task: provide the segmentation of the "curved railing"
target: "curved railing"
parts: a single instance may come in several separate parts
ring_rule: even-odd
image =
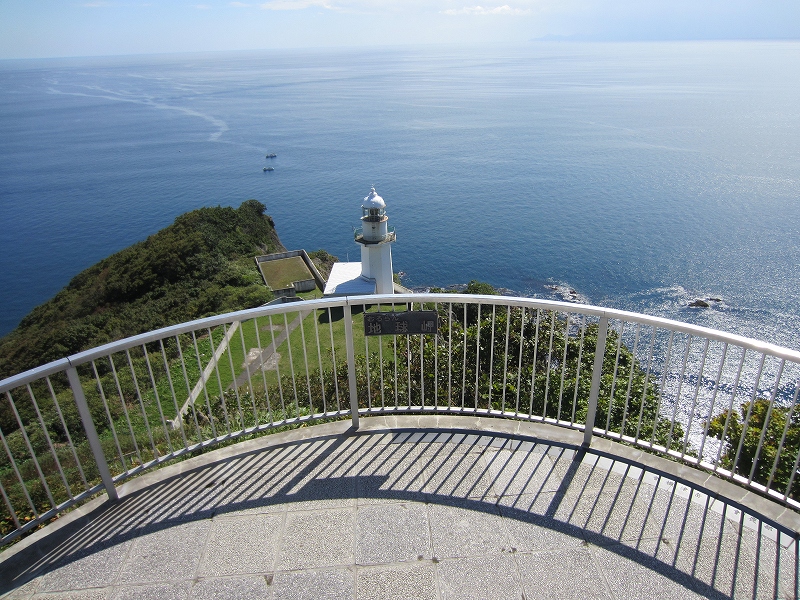
[[[800,419],[797,408],[800,373],[800,352],[722,332],[650,316],[590,306],[522,298],[444,294],[417,294],[323,299],[256,308],[177,325],[105,345],[0,381],[0,444],[1,543],[8,542],[85,499],[104,491],[114,499],[118,483],[166,462],[244,437],[324,419],[351,419],[357,428],[360,415],[411,413],[456,413],[536,421],[583,431],[586,445],[597,435],[637,446],[732,480],[799,511]],[[384,320],[405,323],[407,310],[434,310],[439,320],[432,333],[377,335],[374,312]]]
[[[394,226],[387,226],[387,233],[385,237],[381,242],[382,243],[396,240],[396,232]],[[363,227],[354,228],[353,235],[354,233],[354,240],[357,241],[363,240]],[[376,241],[371,243],[377,243]]]

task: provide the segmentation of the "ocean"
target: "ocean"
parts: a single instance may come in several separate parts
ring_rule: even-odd
[[[237,205],[251,197],[265,203],[286,248],[325,249],[345,260],[360,257],[351,229],[359,224],[360,202],[374,184],[398,233],[392,259],[408,287],[447,286],[478,279],[525,296],[575,300],[687,321],[800,349],[800,42],[749,42],[600,43],[539,43],[510,47],[435,47],[196,54],[0,62],[0,335],[10,332],[31,309],[51,297],[82,269],[170,224],[177,215],[205,205]],[[706,310],[687,307],[695,298],[716,298]]]

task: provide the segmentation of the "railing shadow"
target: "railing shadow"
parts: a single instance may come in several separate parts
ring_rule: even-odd
[[[596,548],[614,565],[633,563],[709,598],[759,597],[797,597],[797,542],[723,499],[711,497],[689,484],[642,471],[636,465],[618,460],[612,464],[597,454],[566,444],[498,433],[426,429],[385,432],[356,432],[346,436],[326,436],[271,446],[227,458],[162,479],[113,503],[106,503],[6,560],[0,573],[0,595],[42,575],[140,537],[194,521],[232,515],[278,511],[290,503],[292,509],[336,506],[357,499],[370,502],[418,502],[488,515],[508,525],[509,553],[543,551],[559,540]]]

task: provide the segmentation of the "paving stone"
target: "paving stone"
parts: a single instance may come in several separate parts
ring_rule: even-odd
[[[288,510],[313,510],[347,508],[354,506],[356,502],[356,483],[354,478],[346,480],[310,480],[296,495],[287,497]]]
[[[649,559],[637,551],[622,545],[603,547],[592,546],[591,550],[600,569],[609,585],[614,596],[628,600],[651,600],[655,598],[662,600],[681,600],[698,599],[704,597],[693,590],[691,578],[668,565],[655,559]]]
[[[436,570],[433,564],[411,564],[407,566],[382,566],[359,568],[357,575],[357,598],[367,600],[437,600]]]
[[[769,598],[794,597],[794,557],[781,555],[781,580],[776,579],[775,550],[776,542],[762,537],[761,545],[756,545],[756,534],[748,541],[746,532],[739,536],[733,526],[721,531],[707,530],[700,538],[682,539],[675,549],[675,557],[672,563],[676,569],[725,596],[749,598]]]
[[[649,565],[655,564],[654,560],[662,564],[664,568],[675,568],[676,560],[676,547],[673,540],[666,538],[643,538],[643,539],[628,541],[616,544],[608,544],[603,547],[607,547],[625,549],[625,556],[633,560],[644,561]],[[594,547],[594,545],[587,542],[587,546]]]
[[[286,486],[281,498],[284,502],[292,503],[292,510],[308,510],[312,509],[349,507],[354,505],[356,496],[356,483],[357,477],[351,474],[345,476],[338,472],[340,462],[346,462],[346,457],[340,457],[335,460],[330,460],[326,455],[315,461],[304,463],[297,463],[293,466],[294,472],[290,485]]]
[[[206,578],[198,580],[192,587],[189,596],[189,600],[215,600],[221,598],[228,600],[265,600],[271,597],[271,590],[267,583],[267,579],[263,576],[253,576],[249,577],[238,577]]]
[[[585,539],[599,545],[616,543],[620,541],[665,537],[678,537],[684,524],[683,516],[696,514],[697,508],[689,508],[685,499],[673,498],[666,492],[661,496],[650,486],[634,479],[617,479],[600,487],[591,487],[585,490],[577,490],[571,486],[566,493],[557,493],[550,497],[550,504],[541,513],[583,531]],[[522,496],[511,500],[501,499],[500,505],[533,511],[537,496]]]
[[[474,451],[478,452],[482,451],[486,444],[479,444],[480,436],[475,434],[446,431],[422,431],[418,437],[415,432],[408,441],[415,442],[423,449],[423,453],[427,455],[432,454],[441,455],[442,452],[449,453],[453,452],[462,453]]]
[[[438,435],[438,441],[430,443],[424,443],[420,444],[421,449],[420,460],[429,466],[456,459],[460,456],[467,454],[483,454],[486,450],[485,444],[479,444],[479,437],[472,435],[463,436],[457,435],[455,439],[465,438],[463,442],[457,441],[452,441],[454,436],[448,435]]]
[[[583,527],[586,517],[581,509],[581,502],[585,495],[592,496],[596,494],[596,490],[576,491],[571,489],[566,492],[543,492],[538,494],[517,496],[506,496],[498,499],[498,506],[509,509],[522,510],[530,514],[536,514],[561,523],[570,528],[584,531]]]
[[[598,456],[590,454],[579,455],[570,450],[554,446],[549,449],[548,455],[553,462],[553,469],[550,478],[555,482],[559,482],[556,491],[565,492],[570,491],[574,492],[600,488],[609,483],[607,482],[621,481],[623,477],[596,464]]]
[[[427,465],[424,470],[425,483],[423,489],[426,493],[441,496],[457,498],[497,499],[492,486],[492,478],[485,460],[481,454],[471,453],[448,455],[448,459],[434,465]]]
[[[478,439],[478,446],[483,446],[481,452],[485,457],[488,452],[502,449],[512,451],[519,450],[524,442],[515,438],[500,434],[486,433]],[[527,442],[525,450],[529,449],[534,446]],[[509,402],[507,396],[506,402]]]
[[[292,503],[280,503],[273,499],[260,499],[224,506],[220,506],[215,512],[215,517],[232,517],[265,514],[281,515],[286,512]]]
[[[312,444],[314,450],[310,453],[304,451],[304,456],[310,454],[313,458],[314,462],[318,464],[331,459],[331,457],[342,456],[352,457],[358,455],[360,449],[365,443],[364,436],[340,434],[332,437],[321,438],[309,438],[302,443],[305,445]]]
[[[425,481],[419,468],[415,463],[406,460],[376,459],[372,463],[364,465],[357,479],[357,496],[359,505],[414,501],[424,501],[425,495],[422,491]]]
[[[97,549],[90,548],[79,551],[74,558],[65,559],[59,566],[49,571],[42,579],[38,591],[43,592],[78,590],[85,588],[104,587],[114,583],[119,573],[122,563],[134,542],[128,541]]]
[[[673,503],[671,514],[666,518],[663,512],[659,514],[659,520],[668,522],[660,539],[666,539],[676,546],[695,547],[699,541],[701,537],[718,537],[722,535],[738,535],[740,529],[738,524],[726,519],[722,515],[707,509],[707,505],[689,501],[690,502]],[[654,501],[654,506],[660,502],[666,505],[667,501],[661,496],[662,492],[657,490]],[[653,508],[654,512],[658,513],[658,508]]]
[[[205,577],[240,574],[261,574],[271,572],[273,567],[277,544],[281,531],[283,516],[270,514],[256,514],[236,517],[225,516],[213,520],[205,546],[205,552],[198,571],[199,575]]]
[[[778,585],[777,595],[781,598],[794,598],[800,585],[800,572],[798,568],[795,541],[786,545],[778,543],[778,539],[772,540],[770,536],[762,534],[767,525],[763,523],[761,532],[745,529],[741,531],[742,545],[752,557],[758,576],[758,588],[767,591],[774,589],[774,582],[777,575]],[[761,533],[760,544],[758,539]]]
[[[432,557],[429,527],[426,504],[398,504],[374,505],[357,508],[356,519],[356,563],[360,565],[412,561]]]
[[[138,534],[165,521],[192,521],[213,516],[226,475],[222,465],[212,465],[207,467],[194,470],[171,479],[168,484],[144,489],[123,500],[115,509],[127,526],[120,528],[121,532],[130,531]]]
[[[353,478],[358,474],[359,463],[352,458],[360,456],[360,449],[363,445],[363,438],[345,438],[315,458],[313,462],[305,464],[304,473],[309,467],[316,478],[336,479]]]
[[[227,480],[224,489],[219,492],[219,509],[224,512],[283,512],[285,491],[292,483],[292,459],[294,455],[285,450],[259,461],[254,458],[247,463],[235,466],[241,470]]]
[[[511,540],[497,509],[494,505],[475,502],[462,502],[452,505],[428,504],[428,517],[431,528],[432,543],[434,556],[439,559],[445,558],[484,555],[488,553],[498,553],[512,548]]]
[[[572,548],[554,552],[548,552],[532,554],[515,554],[527,600],[567,600],[610,599],[611,596],[604,579],[596,567],[592,554],[585,548]]]
[[[42,579],[41,577],[37,577],[13,589],[6,594],[3,598],[9,600],[20,600],[27,599],[37,592],[40,586]]]
[[[80,538],[73,536],[55,552],[51,560],[59,560],[61,555],[72,554],[91,548],[95,550],[133,539],[160,517],[156,515],[151,517],[149,513],[155,513],[151,498],[141,501],[134,501],[125,498],[114,504],[108,503],[98,516],[81,529]],[[183,515],[175,521],[187,520]]]
[[[699,536],[687,536],[677,541],[669,538],[640,540],[634,548],[627,544],[620,554],[633,564],[655,565],[654,569],[670,571],[684,584],[704,596],[724,598],[794,598],[792,586],[776,587],[775,562],[762,554],[762,560],[756,561],[751,548],[736,532],[724,529],[718,533],[707,529]]]
[[[438,565],[441,596],[443,600],[489,600],[523,598],[523,595],[513,555],[492,554],[492,555],[443,560]]]
[[[557,491],[560,481],[552,477],[553,464],[549,456],[545,452],[499,450],[492,453],[488,453],[486,458],[489,470],[493,480],[493,488],[498,495],[511,495],[532,494],[544,491]]]
[[[124,587],[119,589],[111,596],[110,600],[187,600],[191,584],[189,581],[175,583],[153,584],[149,585]]]
[[[598,501],[606,507],[583,524],[587,527],[587,539],[595,543],[612,543],[617,540],[626,541],[636,539],[659,538],[669,538],[674,540],[694,530],[699,531],[705,514],[703,508],[675,494],[671,490],[655,489],[648,499],[649,488],[646,484],[637,489],[635,498],[631,494],[631,490],[620,496],[607,492],[601,492]],[[712,522],[719,524],[720,516],[713,514],[705,515],[706,527],[712,526]],[[601,538],[595,537],[601,517],[606,529]]]
[[[398,436],[384,435],[369,436],[374,439],[366,440],[359,449],[358,458],[356,465],[357,470],[360,471],[366,466],[371,464],[376,461],[387,460],[415,463],[417,463],[426,446],[409,443],[401,443],[397,441],[403,434],[396,435]]]
[[[570,523],[580,527],[586,531],[586,539],[598,544],[665,535],[667,530],[673,531],[675,526],[666,528],[664,504],[653,499],[654,487],[639,481],[627,479],[603,487],[587,490],[579,499],[574,509]],[[685,502],[681,501],[682,507],[686,507]]]
[[[123,585],[173,581],[176,573],[193,575],[198,565],[208,529],[211,523],[210,519],[195,522],[183,523],[141,536],[135,540],[128,556],[123,565],[118,582]]]
[[[523,500],[515,502],[515,497],[507,496],[503,498],[508,504],[499,503],[498,508],[506,528],[510,536],[512,548],[518,552],[530,552],[583,546],[585,541],[581,530],[546,515],[555,493],[549,492],[531,496],[525,496]]]
[[[37,600],[106,600],[112,596],[112,588],[96,588],[85,590],[75,590],[67,592],[59,592],[36,594],[30,598]]]
[[[117,503],[108,503],[74,531],[65,530],[0,564],[0,572],[9,568],[37,578],[12,591],[15,578],[2,573],[3,590],[21,598],[196,597],[270,598],[437,597],[519,597],[526,587],[526,597],[603,597],[606,591],[618,598],[794,598],[798,576],[795,543],[746,514],[741,527],[736,509],[670,479],[594,454],[488,434],[434,430],[320,438],[251,451],[159,481],[152,472]],[[421,417],[405,416],[403,422],[416,427]]]
[[[554,444],[549,444],[547,448],[547,453],[557,466],[560,463],[568,463],[574,461],[579,452],[573,448],[564,445]],[[568,433],[565,430],[564,433]]]
[[[354,596],[354,578],[353,571],[348,568],[313,571],[279,572],[275,574],[273,585],[273,600],[352,600]]]
[[[562,484],[559,489],[566,491],[587,491],[595,489],[601,489],[610,485],[615,486],[620,485],[625,479],[622,475],[613,472],[601,465],[584,462],[578,463],[577,458],[567,460],[563,457],[554,462],[554,470],[558,480],[562,480]]]
[[[525,494],[516,496],[512,495],[506,495],[498,498],[497,505],[502,512],[505,508],[510,517],[517,512],[529,513],[533,515],[546,516],[553,518],[553,511],[557,509],[563,501],[564,495],[556,492],[541,492],[534,494]]]
[[[277,562],[276,570],[306,569],[340,565],[352,565],[354,561],[354,515],[352,510],[346,509],[333,510],[329,509],[312,512],[289,512],[286,516],[286,521],[280,545],[280,552]]]
[[[399,445],[398,443],[404,434],[386,431],[373,431],[359,437],[358,454],[359,457],[375,452],[380,453],[385,452],[387,447],[392,444]],[[359,431],[364,431],[363,427]],[[413,448],[413,445],[408,446]]]
[[[547,446],[540,449],[546,457],[548,462],[540,461],[538,456],[532,456],[526,460],[526,464],[531,467],[540,462],[539,468],[543,468],[548,463],[548,469],[533,481],[538,484],[541,480],[540,491],[565,491],[568,482],[564,482],[564,476],[568,473],[573,473],[582,466],[574,460],[575,452],[556,446]],[[538,490],[529,486],[523,493],[536,493]],[[524,449],[514,450],[514,454],[525,455]],[[539,454],[538,448],[529,453],[534,455]],[[514,495],[514,489],[504,492]],[[525,481],[523,477],[520,481]]]
[[[229,480],[229,489],[225,492],[236,501],[245,502],[262,499],[278,498],[277,501],[283,501],[282,497],[294,490],[302,479],[314,470],[321,458],[303,444],[291,446],[278,455],[271,456],[268,460],[261,462],[255,462],[251,467],[245,468],[242,474]]]

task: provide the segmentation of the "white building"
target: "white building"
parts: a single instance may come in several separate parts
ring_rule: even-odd
[[[334,296],[372,294],[392,294],[395,290],[392,267],[391,245],[396,239],[394,229],[389,227],[385,202],[372,187],[370,194],[362,202],[362,226],[355,231],[355,241],[361,245],[361,262],[342,262],[334,264],[324,291],[324,296]]]

